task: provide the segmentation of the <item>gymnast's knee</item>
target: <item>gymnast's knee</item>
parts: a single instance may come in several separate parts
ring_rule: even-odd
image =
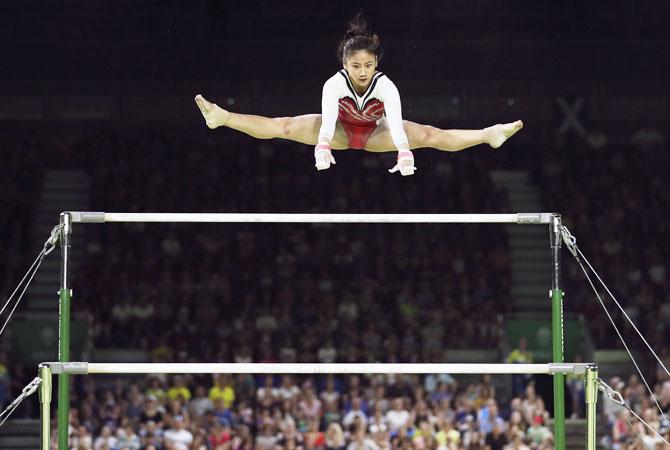
[[[438,139],[438,129],[434,127],[430,126],[423,126],[420,132],[420,136],[423,146],[430,147],[435,147],[437,143]]]
[[[289,138],[295,133],[294,126],[294,118],[290,117],[282,117],[280,118],[275,118],[275,121],[277,121],[279,128],[279,135],[276,137],[285,138]]]

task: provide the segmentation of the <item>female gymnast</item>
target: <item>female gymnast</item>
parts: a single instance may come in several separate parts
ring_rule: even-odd
[[[400,97],[397,88],[389,78],[377,69],[381,57],[380,38],[370,31],[359,13],[350,21],[348,30],[339,45],[338,56],[343,65],[342,69],[324,83],[322,94],[322,112],[318,114],[273,118],[234,113],[223,109],[198,94],[195,101],[205,119],[207,126],[212,129],[223,126],[237,130],[260,139],[282,138],[315,146],[314,154],[317,170],[327,169],[336,162],[330,150],[361,149],[373,152],[397,151],[397,163],[389,172],[399,171],[403,176],[412,175],[416,169],[411,149],[424,148],[433,148],[444,151],[456,151],[485,143],[496,149],[524,125],[520,120],[512,123],[499,124],[478,130],[443,130],[432,126],[419,124],[402,119]]]

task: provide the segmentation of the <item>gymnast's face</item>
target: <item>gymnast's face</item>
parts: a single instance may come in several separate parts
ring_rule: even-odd
[[[357,90],[364,91],[369,85],[375,72],[377,65],[377,58],[374,54],[364,50],[358,50],[347,55],[344,59],[343,66],[347,72],[354,86]]]

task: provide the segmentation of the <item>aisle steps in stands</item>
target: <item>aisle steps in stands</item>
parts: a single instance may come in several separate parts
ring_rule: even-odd
[[[10,419],[0,427],[0,450],[23,450],[30,449],[32,450],[40,448],[40,439],[41,427],[39,419]],[[25,401],[33,401],[31,398]]]
[[[565,425],[566,429],[566,450],[583,450],[586,446],[586,431],[587,427],[585,419],[566,419]],[[605,420],[603,420],[602,416],[598,415],[596,426],[597,439],[596,442],[600,443],[602,439],[607,433],[607,425]],[[547,425],[553,433],[554,428],[553,421],[549,421]],[[597,448],[602,450],[604,447],[598,443]]]
[[[52,229],[59,221],[59,216],[62,211],[75,210],[89,210],[90,186],[90,181],[88,176],[85,172],[76,170],[49,170],[45,175],[44,182],[39,202],[37,206],[32,237],[36,249],[41,248],[48,237]],[[58,248],[45,259],[29,290],[27,308],[30,313],[56,313],[58,309],[57,293],[60,283],[60,252]],[[72,248],[72,264],[74,269],[82,247],[76,244],[84,241],[79,239]],[[76,230],[78,234],[85,233],[85,228],[81,227]]]
[[[551,286],[551,261],[550,257],[548,227],[544,226],[508,225],[506,231],[508,235],[511,254],[512,276],[512,295],[514,299],[516,309],[523,311],[549,310],[548,292]],[[525,171],[492,171],[491,176],[495,185],[507,189],[511,210],[515,212],[543,212],[538,189],[529,182],[529,174]]]

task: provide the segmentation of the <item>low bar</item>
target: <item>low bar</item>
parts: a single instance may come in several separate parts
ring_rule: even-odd
[[[179,223],[496,223],[519,224],[550,224],[553,213],[478,214],[324,214],[302,213],[117,213],[95,212],[70,212],[73,223],[126,223],[130,222]]]
[[[145,374],[160,373],[169,374],[202,373],[219,373],[286,374],[378,374],[385,373],[408,374],[434,374],[438,373],[459,374],[543,374],[568,373],[585,374],[586,364],[581,363],[577,364],[564,363],[558,364],[455,364],[427,363],[411,364],[365,363],[350,364],[346,363],[173,363],[128,363],[48,362],[43,364],[48,365],[54,374],[64,373],[73,374]]]

